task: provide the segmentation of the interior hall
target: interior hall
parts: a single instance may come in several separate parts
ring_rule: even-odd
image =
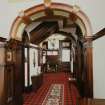
[[[105,21],[104,23],[105,16],[104,12],[105,6],[104,7],[105,1],[103,0],[93,0],[91,1],[81,0],[22,0],[5,0],[0,2],[0,64],[0,105],[105,105],[105,50]]]

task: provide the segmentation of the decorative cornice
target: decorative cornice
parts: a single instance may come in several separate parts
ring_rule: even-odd
[[[80,11],[80,7],[78,5],[74,5],[73,7],[73,11],[71,12],[76,13]]]
[[[84,39],[85,42],[88,42],[86,41],[91,42],[93,37],[91,36],[85,36]]]
[[[92,48],[93,46],[92,42],[88,41],[87,40],[84,44],[84,47],[87,48]]]
[[[44,0],[44,3],[45,7],[49,8],[51,4],[51,0]]]
[[[23,10],[21,10],[18,15],[18,16],[22,18],[23,16],[24,18],[25,14]]]
[[[67,5],[68,4],[56,3],[51,3],[51,0],[44,0],[44,4],[41,4],[30,8],[22,12],[20,12],[20,13],[16,18],[13,23],[10,31],[10,36],[12,39],[16,39],[17,41],[17,34],[19,26],[22,22],[23,23],[25,22],[23,21],[24,19],[27,26],[27,20],[30,19],[31,21],[32,23],[32,20],[30,18],[30,16],[35,15],[41,12],[41,11],[45,11],[47,7],[51,9],[52,10],[59,10],[68,12],[68,14],[73,13],[74,10],[75,12],[75,8],[73,11],[73,6]],[[76,10],[77,13],[75,13],[80,19],[84,25],[84,26],[86,29],[86,35],[90,35],[92,34],[90,22],[87,16],[79,9]],[[47,12],[48,16],[49,14],[49,9]],[[45,15],[43,16],[44,15],[40,16],[43,18]],[[39,19],[40,19],[40,17],[36,18]],[[23,36],[21,35],[20,35],[21,37]],[[26,18],[23,18],[24,17]]]
[[[18,16],[20,17],[24,24],[25,23],[26,25],[30,24],[31,21],[29,17],[24,14],[26,13],[22,10],[20,11]]]

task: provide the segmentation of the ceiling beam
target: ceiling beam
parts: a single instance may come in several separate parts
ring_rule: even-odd
[[[55,33],[58,28],[58,26],[57,22],[44,22],[41,24],[33,30],[30,34],[30,39],[31,43],[36,44],[38,44],[44,40],[52,34]]]
[[[95,40],[105,35],[105,28],[104,28],[92,36],[92,40]]]

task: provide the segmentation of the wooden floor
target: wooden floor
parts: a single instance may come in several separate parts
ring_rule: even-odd
[[[78,99],[77,105],[105,105],[105,99],[96,99],[84,98],[80,98],[82,99]]]

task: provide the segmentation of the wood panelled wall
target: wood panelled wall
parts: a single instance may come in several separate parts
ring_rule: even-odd
[[[93,73],[92,69],[93,71],[92,64],[93,66],[92,61],[92,44],[91,39],[86,39],[88,40],[84,43],[81,42],[77,42],[75,49],[75,54],[76,60],[74,62],[74,71],[73,75],[74,74],[73,76],[77,79],[77,85],[80,93],[82,97],[93,97]]]
[[[5,43],[4,50],[5,48],[4,56],[5,56],[4,60],[5,58],[4,63],[6,65],[2,66],[4,67],[3,73],[2,71],[2,74],[0,73],[4,79],[1,80],[3,80],[2,83],[3,81],[3,86],[0,87],[3,87],[2,92],[2,98],[0,98],[0,105],[21,105],[23,104],[22,100],[23,102],[22,97],[22,83],[23,85],[22,80],[22,44],[20,42],[13,40],[8,41],[10,42]],[[1,86],[1,82],[0,84]]]
[[[85,45],[86,51],[85,49],[86,57],[85,55],[86,59],[86,66],[85,64],[86,68],[86,72],[87,70],[86,74],[87,80],[85,84],[85,96],[89,97],[93,97],[93,64],[92,53],[93,55],[92,50],[92,42],[90,38],[85,39],[88,41],[85,43]],[[86,87],[86,85],[87,85],[87,86]]]
[[[22,105],[23,101],[22,103],[22,86],[23,82],[22,79],[23,81],[22,77],[23,79],[22,70],[22,46],[21,42],[16,41],[14,40],[10,40],[10,41],[7,45],[7,47],[12,54],[11,58],[12,56],[11,60],[6,63],[7,65],[10,64],[12,64],[12,66],[9,65],[8,68],[9,70],[10,68],[12,72],[13,70],[13,74],[11,75],[10,76],[8,72],[8,76],[5,76],[11,78],[6,80],[7,84],[11,81],[13,81],[13,82],[12,86],[9,86],[7,87],[9,92],[10,89],[13,93],[12,95],[13,99],[11,103],[14,105]],[[8,94],[10,93],[5,93]],[[12,89],[14,90],[11,90]],[[9,100],[9,97],[8,98]]]
[[[75,48],[75,59],[73,63],[74,67],[73,69],[74,73],[73,71],[73,77],[76,78],[77,82],[77,85],[81,96],[84,96],[84,79],[85,75],[84,77],[85,73],[83,73],[87,71],[84,70],[84,58],[83,45],[80,41],[78,41]]]
[[[13,67],[14,75],[13,74],[14,78],[13,76],[14,81],[13,79],[14,83],[14,87],[13,85],[14,89],[13,87],[14,93],[13,92],[14,95],[13,104],[18,105],[22,105],[23,101],[22,103],[23,99],[22,101],[22,91],[23,87],[22,89],[23,84],[23,80],[22,65],[22,47],[23,47],[21,42],[14,40],[10,40],[9,44],[8,45],[8,49],[9,47],[12,53],[12,58],[11,62],[13,63]]]
[[[4,75],[5,76],[4,85],[5,83],[3,94],[2,105],[22,105],[23,103],[22,95],[23,91],[24,78],[23,61],[23,43],[12,39],[7,43],[6,48],[6,53],[10,52],[12,54],[11,57],[13,57],[9,60],[7,60],[8,58],[8,54],[6,54],[6,63]],[[75,54],[76,60],[74,62],[74,77],[77,78],[77,84],[79,88],[81,95],[87,97],[92,97],[93,95],[93,80],[92,75],[93,77],[92,70],[92,44],[90,39],[87,39],[87,42],[83,43],[77,42],[77,44],[75,50]],[[1,98],[0,100],[1,102]]]
[[[6,98],[5,93],[5,81],[4,83],[5,79],[5,73],[4,72],[6,67],[5,62],[5,46],[6,48],[5,44],[0,44],[0,105],[4,105],[5,103]]]

